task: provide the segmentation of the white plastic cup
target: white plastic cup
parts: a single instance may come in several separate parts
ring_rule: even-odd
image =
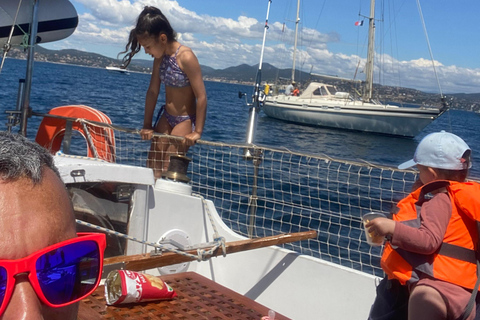
[[[271,310],[269,310],[268,315],[269,316],[264,316],[260,319],[263,320],[275,320],[275,315],[276,315],[275,311]]]
[[[364,226],[365,234],[368,245],[369,244],[372,246],[380,246],[384,244],[385,238],[385,237],[380,235],[376,235],[373,233],[369,233],[366,227],[365,226],[368,222],[376,218],[381,217],[386,217],[384,214],[380,213],[371,212],[366,214],[362,216],[362,218]]]

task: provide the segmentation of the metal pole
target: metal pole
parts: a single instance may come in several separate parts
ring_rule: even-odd
[[[295,33],[294,44],[293,59],[292,74],[291,79],[293,83],[295,79],[295,67],[296,53],[297,45],[298,29],[298,25],[300,20],[299,18],[300,0],[298,0],[297,5],[297,12],[295,24]]]
[[[17,96],[17,100],[16,109],[17,111],[21,111],[22,103],[22,99],[24,94],[25,84],[25,79],[19,79],[19,84]]]
[[[370,14],[369,21],[369,33],[368,50],[366,68],[366,75],[365,92],[363,98],[364,102],[369,102],[372,100],[373,80],[373,75],[374,67],[373,62],[374,58],[375,26],[375,0],[371,0]]]
[[[26,136],[27,121],[29,110],[29,105],[33,73],[33,69],[35,46],[37,36],[38,24],[38,12],[39,0],[34,0],[31,23],[30,24],[30,31],[28,52],[27,65],[24,95],[22,101],[21,111],[20,135]]]
[[[261,163],[262,159],[262,151],[256,148],[255,155],[253,160],[254,168],[254,174],[253,179],[252,192],[249,201],[249,205],[250,211],[249,215],[248,236],[249,238],[253,238],[254,233],[255,229],[255,222],[257,207],[257,203],[258,197],[257,193],[258,183],[258,177],[259,167]]]
[[[88,127],[85,123],[86,122],[82,122],[82,126],[84,130],[88,146],[92,152],[94,156],[94,157],[98,159],[99,157],[97,150],[94,144],[90,133]]]
[[[266,34],[268,27],[268,19],[271,2],[273,0],[269,0],[268,5],[264,30],[262,47],[261,52],[259,66],[257,73],[256,81],[254,91],[254,95],[253,99],[254,99],[252,106],[249,111],[249,118],[247,130],[246,143],[248,144],[252,144],[255,136],[257,117],[257,115],[260,109],[260,98],[259,100],[260,93],[261,71],[263,60],[264,51],[266,38]],[[247,149],[245,152],[245,156],[252,156],[250,150]]]
[[[268,1],[266,18],[261,52],[258,72],[257,73],[252,106],[249,111],[249,118],[246,141],[247,144],[253,144],[253,142],[255,135],[257,116],[260,109],[260,95],[261,73],[266,38],[266,34],[268,29],[268,22],[269,12],[272,0]],[[245,159],[253,159],[254,171],[252,193],[249,200],[250,216],[248,231],[249,238],[253,236],[257,206],[257,194],[258,172],[261,162],[262,152],[258,149],[254,150],[253,148],[246,148],[244,151],[244,155]]]

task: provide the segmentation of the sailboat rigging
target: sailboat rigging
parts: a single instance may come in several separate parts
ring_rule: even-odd
[[[374,54],[375,32],[375,24],[374,20],[375,16],[375,0],[371,0],[370,13],[369,20],[368,49],[366,67],[366,79],[364,89],[363,100],[367,102],[372,102],[373,82],[373,72],[374,68],[373,66]]]
[[[366,76],[361,99],[357,99],[347,92],[338,91],[336,87],[329,84],[317,82],[311,82],[301,95],[295,96],[280,94],[266,97],[263,109],[266,115],[282,120],[303,124],[326,127],[406,137],[414,137],[430,123],[440,116],[448,108],[444,105],[440,108],[419,106],[411,107],[383,104],[373,100],[373,84],[375,29],[375,0],[371,0],[370,5],[368,45],[368,51],[365,69]],[[294,81],[296,42],[297,44],[300,0],[298,0],[292,75],[292,82]]]
[[[296,53],[297,47],[298,29],[298,25],[300,20],[299,18],[300,4],[300,0],[298,0],[297,3],[297,10],[295,24],[295,35],[294,42],[293,59],[292,74],[291,79],[293,83],[295,80],[295,67]]]

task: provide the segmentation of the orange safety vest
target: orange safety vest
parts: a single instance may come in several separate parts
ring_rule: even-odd
[[[414,227],[420,227],[420,215],[421,205],[428,200],[428,195],[433,191],[442,188],[446,188],[452,203],[452,214],[444,236],[442,244],[438,250],[433,255],[426,255],[409,252],[397,247],[392,246],[390,242],[386,243],[381,260],[381,266],[390,279],[398,279],[402,284],[418,282],[422,273],[437,279],[456,284],[465,288],[473,289],[477,279],[477,261],[475,251],[477,247],[478,238],[477,225],[480,225],[480,184],[473,182],[434,181],[416,190],[397,204],[398,212],[393,215],[393,220]]]

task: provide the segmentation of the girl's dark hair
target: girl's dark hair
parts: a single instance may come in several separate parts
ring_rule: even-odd
[[[140,51],[141,46],[138,42],[138,38],[145,37],[153,37],[157,40],[159,35],[164,34],[167,36],[167,42],[176,41],[176,33],[171,26],[169,22],[160,9],[152,6],[146,6],[138,17],[136,27],[130,31],[128,42],[125,49],[126,50],[120,53],[126,53],[122,61],[124,66],[127,67],[134,55]]]

